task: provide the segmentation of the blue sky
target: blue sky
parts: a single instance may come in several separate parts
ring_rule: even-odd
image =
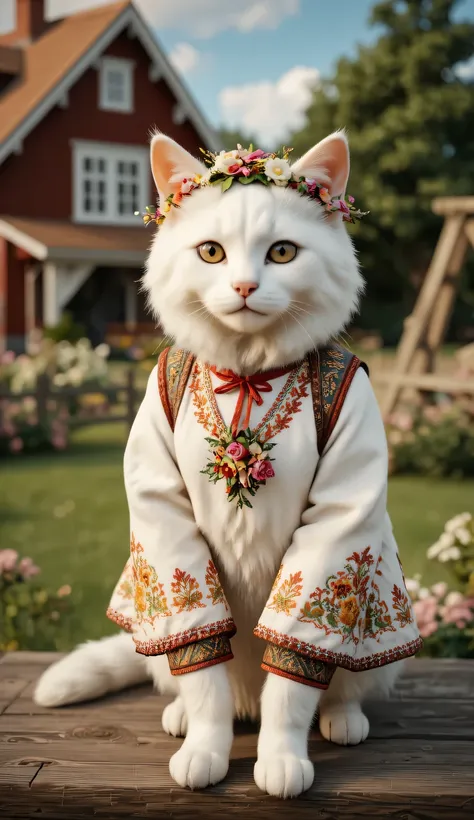
[[[265,142],[283,139],[288,130],[303,124],[304,112],[317,76],[329,74],[340,56],[354,55],[358,44],[368,44],[377,37],[378,31],[367,24],[374,0],[133,0],[154,29],[157,37],[213,125],[239,125]],[[105,3],[109,0],[46,0],[46,12],[54,17]],[[10,23],[13,0],[0,0],[0,30]],[[474,20],[474,0],[460,0],[456,17]]]

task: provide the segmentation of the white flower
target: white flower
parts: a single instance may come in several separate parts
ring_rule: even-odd
[[[452,560],[457,560],[461,557],[461,553],[458,547],[451,547],[446,549],[439,555],[438,560],[441,562],[445,563]]]
[[[457,529],[464,526],[472,521],[472,516],[469,512],[465,512],[454,517],[448,521],[445,525],[445,533],[452,533]]]
[[[431,587],[431,589],[432,593],[438,598],[442,598],[444,597],[446,593],[448,588],[446,583],[444,582],[440,582],[435,584]]]
[[[473,537],[469,531],[466,527],[460,527],[454,530],[454,535],[461,544],[465,546],[469,545],[473,539]]]
[[[110,354],[110,348],[108,344],[104,343],[98,345],[95,349],[95,354],[101,358],[102,359],[107,359]]]
[[[461,592],[455,591],[449,593],[446,597],[445,601],[445,605],[449,607],[455,606],[464,602],[464,597]]]
[[[286,185],[287,181],[291,178],[292,172],[288,161],[283,159],[270,159],[265,162],[265,172],[266,176],[278,185]]]
[[[238,151],[231,151],[229,152],[221,151],[219,155],[216,157],[214,165],[212,170],[218,172],[224,173],[228,173],[229,167],[235,165],[241,166],[243,163],[238,155]]]
[[[438,558],[440,554],[446,548],[438,541],[428,548],[427,553],[427,558],[432,559]]]
[[[66,385],[67,383],[67,378],[66,374],[60,373],[58,373],[54,376],[53,381],[54,385],[58,387],[62,387]]]
[[[420,589],[420,584],[418,580],[417,579],[413,579],[407,578],[406,581],[406,587],[408,591],[411,595],[417,595]]]
[[[418,595],[419,600],[423,600],[431,596],[430,590],[427,588],[420,588]]]

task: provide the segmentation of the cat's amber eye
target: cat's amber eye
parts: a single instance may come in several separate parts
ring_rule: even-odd
[[[296,245],[289,241],[280,241],[271,246],[268,252],[267,260],[280,264],[288,263],[296,257],[298,249]]]
[[[218,242],[209,241],[198,246],[197,249],[199,255],[203,261],[213,264],[221,262],[225,259],[225,252],[222,246]]]

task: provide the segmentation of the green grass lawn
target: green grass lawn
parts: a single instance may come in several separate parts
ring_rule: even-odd
[[[12,548],[31,557],[42,567],[42,582],[53,590],[64,584],[72,584],[76,615],[69,635],[61,643],[99,637],[116,629],[104,616],[110,595],[128,555],[128,519],[122,475],[122,458],[126,435],[125,424],[92,427],[75,432],[71,449],[65,453],[5,460],[0,470],[0,542],[2,548]],[[460,512],[471,509],[474,497],[474,481],[429,481],[424,478],[406,478],[391,479],[389,500],[390,510],[407,577],[421,571],[428,583],[440,579],[439,566],[428,563],[425,556],[427,547],[438,537],[446,519]]]

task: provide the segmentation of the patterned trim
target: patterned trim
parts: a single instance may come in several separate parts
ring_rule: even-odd
[[[129,633],[133,633],[133,619],[124,615],[113,608],[109,606],[106,611],[106,616],[120,627]]]
[[[259,624],[254,630],[255,636],[276,645],[292,649],[296,652],[318,660],[322,660],[352,671],[362,671],[387,665],[394,662],[414,655],[422,648],[423,642],[420,637],[398,647],[361,658],[355,659],[340,653],[336,653],[291,637]]]
[[[174,430],[174,425],[173,416],[170,405],[168,396],[167,375],[167,363],[168,355],[171,349],[169,346],[163,350],[159,356],[158,361],[158,388],[163,408],[171,429]]]
[[[136,647],[136,651],[141,654],[148,655],[161,655],[183,646],[217,635],[227,635],[230,639],[236,632],[235,624],[232,618],[228,618],[223,620],[170,635],[166,637],[143,640],[133,637]]]
[[[158,362],[158,384],[160,396],[164,410],[171,428],[173,432],[183,396],[194,362],[194,356],[187,351],[174,348],[166,348],[160,355]]]
[[[319,386],[322,405],[322,428],[318,446],[319,453],[322,454],[335,427],[350,386],[357,370],[362,366],[368,374],[368,367],[349,351],[336,345],[321,351],[319,362]],[[315,415],[318,425],[318,414]]]
[[[322,450],[320,444],[323,433],[323,407],[321,381],[319,351],[314,351],[309,356],[309,362],[312,402],[316,428],[318,453],[321,454]]]
[[[322,689],[327,689],[336,669],[335,665],[301,655],[293,650],[269,643],[265,650],[261,666],[265,671],[282,676],[303,684]]]
[[[206,667],[218,664],[233,659],[229,637],[218,635],[212,637],[178,648],[167,653],[168,660],[171,674],[175,676],[190,673]]]

